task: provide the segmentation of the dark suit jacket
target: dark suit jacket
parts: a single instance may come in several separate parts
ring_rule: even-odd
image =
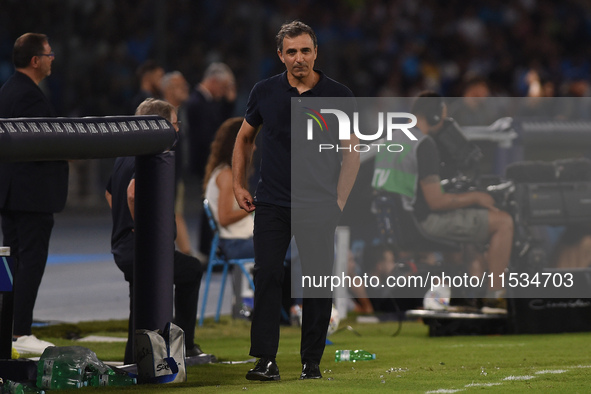
[[[190,153],[189,158],[190,171],[194,174],[200,177],[204,176],[206,166],[210,151],[210,146],[218,129],[224,121],[230,117],[233,111],[234,103],[230,103],[224,100],[217,101],[205,96],[203,92],[197,86],[192,92],[186,106],[188,123],[187,133]]]
[[[68,182],[68,163],[64,161],[39,161],[35,162],[0,163],[0,208],[23,211],[53,213],[62,211],[66,203]],[[48,99],[37,85],[26,75],[18,71],[0,88],[0,118],[37,117],[55,117],[56,113]]]

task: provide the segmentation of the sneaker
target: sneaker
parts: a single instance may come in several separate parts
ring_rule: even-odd
[[[212,363],[217,363],[218,361],[215,355],[203,352],[200,345],[196,344],[192,347],[186,350],[185,354],[187,365],[195,365],[203,363],[203,360],[208,360],[205,362]]]
[[[42,354],[44,350],[48,347],[56,345],[46,341],[40,340],[33,335],[25,335],[19,337],[13,338],[13,347],[20,353],[25,353]]]
[[[450,304],[446,310],[450,312],[463,313],[480,313],[480,308],[478,305],[479,300],[475,298],[453,298],[450,300]]]
[[[481,312],[481,309],[472,306],[466,305],[456,305],[452,306],[449,306],[446,310],[447,312],[460,313],[477,313]]]
[[[444,311],[448,309],[450,304],[451,294],[451,288],[443,286],[435,287],[434,286],[434,290],[429,290],[425,295],[423,299],[423,306],[425,310]]]
[[[502,298],[486,298],[482,300],[482,305],[481,312],[484,314],[507,314],[507,303],[506,299]]]
[[[191,357],[198,356],[204,353],[198,344],[195,344],[192,348],[186,349],[186,357]]]

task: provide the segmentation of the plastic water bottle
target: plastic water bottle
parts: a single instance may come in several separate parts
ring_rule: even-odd
[[[21,383],[15,382],[10,380],[6,380],[2,386],[0,392],[3,394],[28,394],[30,393],[43,394],[46,392],[37,388]]]
[[[48,375],[42,376],[42,388],[51,389],[61,389],[80,388],[86,386],[86,382],[82,382],[81,379],[65,378],[57,377],[59,378],[53,378]]]
[[[117,373],[111,368],[107,366],[105,371],[98,368],[94,365],[89,363],[86,367],[85,371],[86,375],[93,375],[91,376],[104,374],[111,375],[116,375]]]
[[[86,348],[77,346],[68,346],[66,347],[49,347],[45,349],[39,361],[37,369],[37,387],[44,389],[57,389],[78,388],[89,385],[93,376],[115,374],[115,372],[99,360],[94,352]]]
[[[74,378],[82,375],[82,369],[66,362],[62,362],[54,360],[45,360],[44,365],[44,374],[48,375],[52,375],[53,377]]]
[[[47,359],[42,361],[39,361],[37,383],[37,387],[48,389],[57,389],[74,387],[79,388],[83,386],[82,377],[82,369],[66,362],[52,359]]]
[[[37,387],[42,388],[42,379],[46,372],[53,369],[53,365],[55,357],[59,354],[57,348],[58,347],[47,347],[43,353],[38,362],[37,369],[37,381],[36,383]]]
[[[92,387],[113,386],[128,386],[137,384],[137,379],[124,375],[119,375],[101,374],[99,375],[93,375],[90,380],[90,384]]]
[[[344,361],[350,361],[354,362],[361,361],[374,360],[376,357],[376,355],[366,351],[362,350],[353,350],[355,351],[347,350],[335,350],[335,362]]]

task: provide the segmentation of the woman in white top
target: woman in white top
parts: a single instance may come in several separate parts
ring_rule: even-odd
[[[228,259],[254,258],[253,230],[254,226],[254,216],[239,208],[233,192],[231,167],[233,150],[236,137],[243,121],[242,116],[226,120],[219,128],[212,143],[205,173],[204,181],[205,197],[209,202],[210,209],[219,229],[220,245]],[[286,261],[295,265],[296,273],[301,271],[298,252],[293,239],[286,255]],[[301,274],[294,276],[294,294],[296,294],[296,302],[301,305],[301,281],[296,280]]]
[[[254,219],[252,215],[239,208],[234,196],[232,185],[232,156],[235,140],[243,121],[242,116],[226,120],[219,128],[212,143],[204,178],[205,197],[208,201],[214,218],[219,227],[220,245],[229,259],[248,258],[254,257],[253,236]]]

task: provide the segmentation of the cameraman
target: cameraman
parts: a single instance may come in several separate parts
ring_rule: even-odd
[[[400,194],[403,202],[404,209],[412,211],[423,230],[431,236],[464,243],[490,244],[487,255],[488,268],[496,277],[507,268],[510,258],[513,234],[513,221],[509,214],[495,207],[493,198],[487,193],[477,191],[462,193],[444,193],[441,188],[439,171],[441,165],[439,152],[433,136],[439,132],[447,115],[447,108],[440,95],[433,92],[424,92],[415,101],[411,111],[417,119],[416,127],[411,130],[417,141],[412,141],[399,130],[393,133],[392,143],[403,145],[405,150],[397,158],[387,157],[393,154],[379,155],[376,160],[376,171],[388,171],[388,179],[382,184],[373,186],[379,189]],[[494,281],[495,287],[488,289],[485,304],[498,306],[498,303],[492,301],[501,298],[503,294],[498,281]]]

